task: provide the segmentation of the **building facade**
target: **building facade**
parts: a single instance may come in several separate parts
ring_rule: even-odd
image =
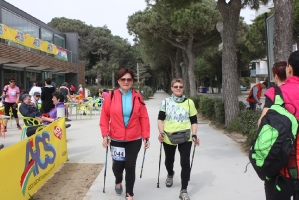
[[[0,89],[2,90],[7,83],[7,79],[11,76],[16,77],[16,84],[22,89],[28,92],[34,82],[41,80],[43,84],[45,78],[51,78],[56,87],[60,86],[63,82],[73,83],[78,89],[78,84],[84,85],[85,81],[85,63],[78,60],[78,51],[79,37],[77,33],[63,33],[51,27],[23,11],[3,0],[0,0]]]

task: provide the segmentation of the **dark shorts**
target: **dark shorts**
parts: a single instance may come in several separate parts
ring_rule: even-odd
[[[18,118],[17,111],[16,109],[13,109],[13,105],[16,103],[11,103],[5,102],[4,104],[4,108],[5,114],[6,116],[10,116],[9,112],[10,114],[10,109],[11,107],[12,111],[14,118]]]

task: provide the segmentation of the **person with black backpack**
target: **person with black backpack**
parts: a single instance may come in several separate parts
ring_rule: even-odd
[[[295,51],[289,56],[286,68],[286,78],[285,83],[278,87],[271,87],[265,94],[266,99],[261,118],[263,120],[259,120],[259,130],[261,127],[263,122],[266,118],[271,119],[270,113],[274,113],[272,107],[277,105],[277,98],[280,97],[283,101],[281,112],[285,109],[289,112],[288,118],[276,116],[276,124],[283,129],[292,129],[289,131],[294,133],[294,137],[288,137],[290,139],[278,141],[282,144],[288,144],[287,146],[283,146],[276,150],[275,156],[271,158],[271,162],[275,162],[276,167],[279,164],[283,166],[280,170],[278,170],[275,176],[269,177],[265,177],[265,192],[267,200],[289,200],[294,195],[294,199],[298,199],[299,187],[299,145],[298,130],[299,108],[299,51]],[[287,152],[285,164],[280,156]],[[279,130],[271,129],[273,134],[281,134]],[[276,141],[272,141],[272,146],[276,145]],[[273,167],[272,166],[268,171],[272,170],[273,175]],[[293,117],[295,119],[288,121]],[[280,67],[275,65],[274,65],[274,67]]]

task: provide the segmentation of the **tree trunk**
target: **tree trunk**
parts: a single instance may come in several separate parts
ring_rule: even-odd
[[[101,78],[102,80],[101,75],[100,69],[97,69],[97,85],[99,89],[101,86]]]
[[[274,16],[274,60],[275,62],[282,61],[286,61],[291,53],[292,53],[293,25],[293,12],[294,14],[293,5],[293,0],[274,0],[274,11],[275,9]]]
[[[190,86],[189,90],[191,98],[192,97],[196,96],[197,92],[196,93],[195,78],[194,72],[195,70],[194,71],[195,66],[194,68],[195,62],[195,57],[193,51],[193,47],[188,45],[188,48],[186,53],[188,57],[189,63],[187,70],[188,70],[189,86]],[[193,41],[192,42],[193,44]]]
[[[222,33],[223,49],[222,51],[223,55],[223,63],[224,95],[225,120],[225,124],[227,127],[232,120],[239,112],[239,104],[238,100],[239,88],[239,81],[237,69],[236,38],[241,7],[241,0],[231,0],[227,4],[225,0],[218,0],[217,5],[223,19],[223,35]]]
[[[188,73],[187,67],[189,64],[189,62],[186,54],[183,50],[182,52],[183,54],[183,58],[184,62],[182,63],[180,63],[180,65],[182,72],[182,76],[184,83],[184,94],[189,94],[189,88]]]
[[[112,89],[116,88],[115,87],[115,75],[113,70],[112,73],[112,80],[111,78],[112,82]]]
[[[181,60],[182,62],[181,54],[182,50],[178,48],[177,47],[175,62],[175,76],[178,78],[182,78],[182,72],[180,66]]]
[[[168,55],[171,65],[171,81],[173,79],[175,75],[174,76],[175,70],[175,61],[173,59],[171,54],[169,54],[169,57]]]

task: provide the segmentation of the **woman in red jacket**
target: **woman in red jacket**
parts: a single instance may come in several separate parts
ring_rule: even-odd
[[[137,157],[141,147],[142,141],[143,140],[145,149],[149,148],[150,144],[148,140],[150,136],[150,128],[149,119],[146,107],[143,101],[142,96],[133,89],[132,88],[134,77],[133,71],[127,68],[121,68],[118,72],[118,82],[120,88],[111,92],[105,99],[102,109],[100,120],[100,126],[103,138],[103,147],[107,147],[110,139],[111,140],[110,147],[113,161],[113,165],[112,169],[116,179],[115,182],[115,192],[120,195],[123,190],[122,184],[123,176],[123,170],[126,170],[125,178],[126,184],[126,199],[131,200],[134,195],[133,190],[135,179],[135,168]]]

